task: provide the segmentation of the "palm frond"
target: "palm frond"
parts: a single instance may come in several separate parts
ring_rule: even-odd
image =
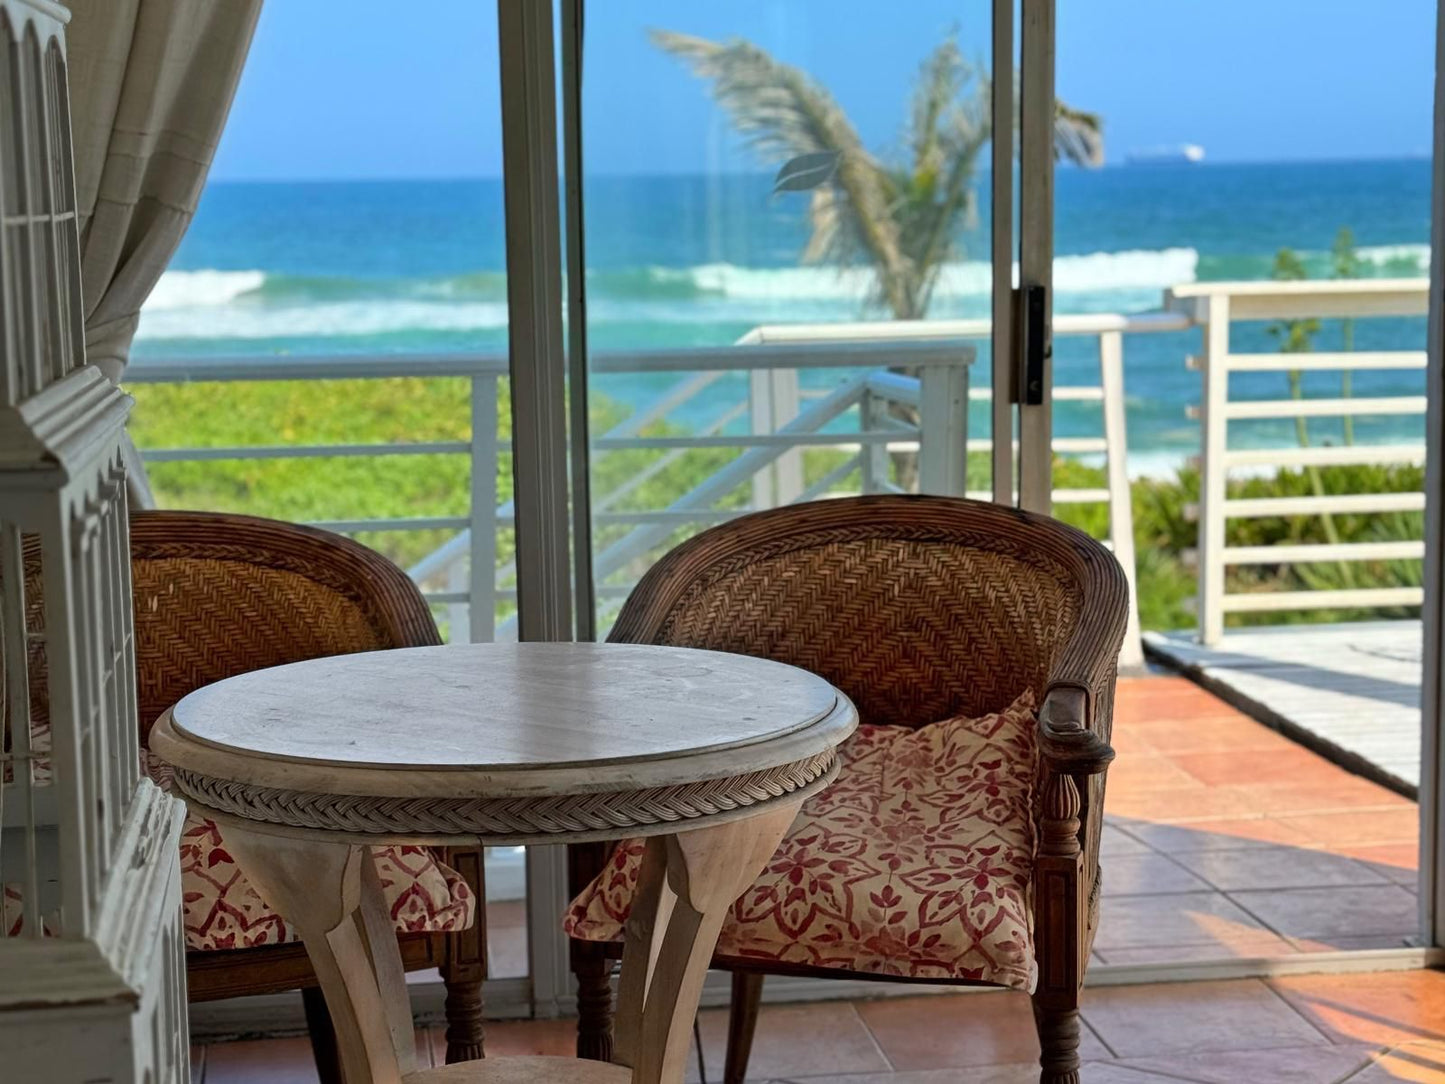
[[[920,69],[912,103],[909,132],[914,173],[938,176],[944,168],[943,151],[940,145],[940,128],[950,110],[954,107],[971,72],[963,59],[954,34],[950,34],[925,60]]]
[[[902,303],[908,264],[891,217],[880,164],[865,149],[853,125],[829,93],[799,69],[780,62],[754,44],[737,39],[721,43],[670,31],[652,30],[650,39],[660,48],[686,61],[696,75],[711,82],[714,99],[730,114],[734,125],[761,160],[775,162],[807,154],[830,152],[838,154],[838,167],[829,185],[814,191],[811,207],[813,232],[807,253],[835,257],[862,250],[878,268],[879,294],[896,311]]]
[[[1099,114],[1077,109],[1056,98],[1055,102],[1054,145],[1055,158],[1067,160],[1075,164],[1087,167],[1098,167],[1104,163],[1103,119]]]

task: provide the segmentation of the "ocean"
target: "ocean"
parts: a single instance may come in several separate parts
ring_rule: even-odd
[[[144,309],[136,357],[237,354],[431,353],[503,350],[507,334],[501,182],[482,180],[396,182],[212,183],[178,253]],[[1279,248],[1296,249],[1312,277],[1331,277],[1330,247],[1342,226],[1353,232],[1364,276],[1418,276],[1429,271],[1430,166],[1428,160],[1124,166],[1088,171],[1062,167],[1056,176],[1056,312],[1145,312],[1159,308],[1165,287],[1195,280],[1267,279]],[[867,270],[800,265],[807,234],[805,195],[772,195],[769,175],[591,177],[586,188],[589,330],[592,348],[609,350],[729,344],[757,324],[884,318],[869,305]],[[1185,368],[1185,357],[1198,349],[1198,332],[1129,336],[1124,344],[1131,466],[1173,460],[1198,448],[1198,430],[1185,411],[1199,396],[1199,376]],[[988,177],[982,175],[975,221],[961,236],[961,254],[940,276],[929,316],[986,317],[990,302]],[[1358,349],[1423,349],[1426,323],[1422,318],[1359,321],[1353,332]],[[1095,340],[1063,337],[1055,346],[1058,383],[1097,382]],[[1414,418],[1360,418],[1355,433],[1360,442],[1418,439],[1423,422]],[[1424,376],[1418,373],[1358,373],[1355,394],[1421,394]],[[656,378],[607,377],[596,390],[632,406],[657,395]],[[702,425],[740,392],[726,382],[675,417],[684,424]],[[1097,433],[1097,406],[1066,404],[1056,412],[1059,433]],[[1293,424],[1270,422],[1237,433],[1242,443],[1293,444]],[[1268,328],[1246,324],[1235,331],[1238,350],[1275,350]],[[1245,397],[1287,396],[1282,374],[1236,385]],[[1338,375],[1309,374],[1306,395],[1338,395]],[[1338,348],[1343,329],[1327,321],[1316,339],[1320,349]],[[1328,421],[1311,422],[1314,440],[1336,439]],[[973,379],[986,383],[988,355],[983,349]],[[986,413],[976,408],[973,433],[987,433]],[[825,384],[839,376],[822,370],[805,379]]]

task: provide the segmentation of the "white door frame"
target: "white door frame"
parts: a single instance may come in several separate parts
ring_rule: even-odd
[[[1021,0],[1019,158],[1020,205],[1019,226],[1019,288],[1014,309],[1014,333],[1010,342],[1016,354],[1017,398],[1019,405],[1018,506],[1047,514],[1052,510],[1052,292],[1054,236],[1054,134],[1055,0]]]
[[[1441,800],[1441,781],[1445,779],[1445,689],[1445,556],[1442,520],[1445,516],[1445,17],[1445,2],[1437,5],[1432,187],[1430,300],[1427,338],[1426,513],[1425,601],[1422,610],[1421,760],[1420,801],[1420,917],[1422,936],[1427,945],[1445,947],[1445,862],[1440,859],[1445,836],[1445,812]]]
[[[553,5],[527,0],[498,0],[508,303],[519,639],[526,641],[568,641],[574,636],[569,490],[566,346],[563,336],[562,246],[559,207]],[[534,1015],[555,1016],[570,993],[567,950],[556,921],[566,901],[566,849],[550,846],[527,849],[527,907],[531,1000]]]

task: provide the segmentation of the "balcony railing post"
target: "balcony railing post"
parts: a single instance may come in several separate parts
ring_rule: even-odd
[[[1127,449],[1122,332],[1108,331],[1099,335],[1100,381],[1103,398],[1103,422],[1109,503],[1110,539],[1113,553],[1123,569],[1129,584],[1130,598],[1129,622],[1119,660],[1122,667],[1143,666],[1143,655],[1140,627],[1136,561],[1131,494],[1127,465]]]
[[[937,495],[964,496],[966,492],[967,470],[968,365],[925,365],[920,371],[920,442],[919,483],[921,492]]]
[[[1229,295],[1216,292],[1203,301],[1203,330],[1202,385],[1200,487],[1197,554],[1198,568],[1198,633],[1201,643],[1216,644],[1223,635],[1224,619],[1226,518],[1225,514],[1228,431],[1227,413],[1229,372],[1228,365],[1230,324]]]
[[[874,494],[886,491],[889,477],[889,460],[886,443],[864,443],[860,449],[861,490],[862,494]],[[859,404],[860,428],[866,433],[883,429],[887,411],[885,406],[873,392],[865,389]]]
[[[498,381],[494,375],[473,375],[471,379],[470,505],[469,604],[469,640],[474,643],[491,642],[495,635],[497,549],[496,540],[497,478],[499,448],[498,433]]]
[[[750,374],[750,404],[753,434],[771,435],[798,416],[801,403],[798,370],[794,368],[753,369]],[[753,480],[753,507],[759,509],[784,505],[797,499],[803,490],[803,467],[801,450],[790,450],[777,457],[775,461],[755,474]]]

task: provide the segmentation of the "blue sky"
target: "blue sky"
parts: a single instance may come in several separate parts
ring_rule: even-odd
[[[1429,152],[1435,2],[1419,0],[1059,0],[1058,91],[1069,102],[1104,114],[1109,154],[1116,162],[1132,149],[1189,141],[1204,145],[1212,161],[1413,156]],[[338,23],[335,4],[301,0],[269,0],[212,175],[214,179],[312,179],[496,176],[501,170],[495,5],[484,0],[431,0],[421,28],[392,0],[346,0],[347,19]],[[883,152],[897,143],[913,74],[929,48],[954,27],[968,56],[985,58],[989,32],[987,0],[642,0],[592,0],[587,23],[587,166],[594,173],[680,172],[748,168],[751,162],[700,83],[646,41],[646,28],[665,27],[709,37],[745,36],[807,70],[831,89],[870,146]]]

